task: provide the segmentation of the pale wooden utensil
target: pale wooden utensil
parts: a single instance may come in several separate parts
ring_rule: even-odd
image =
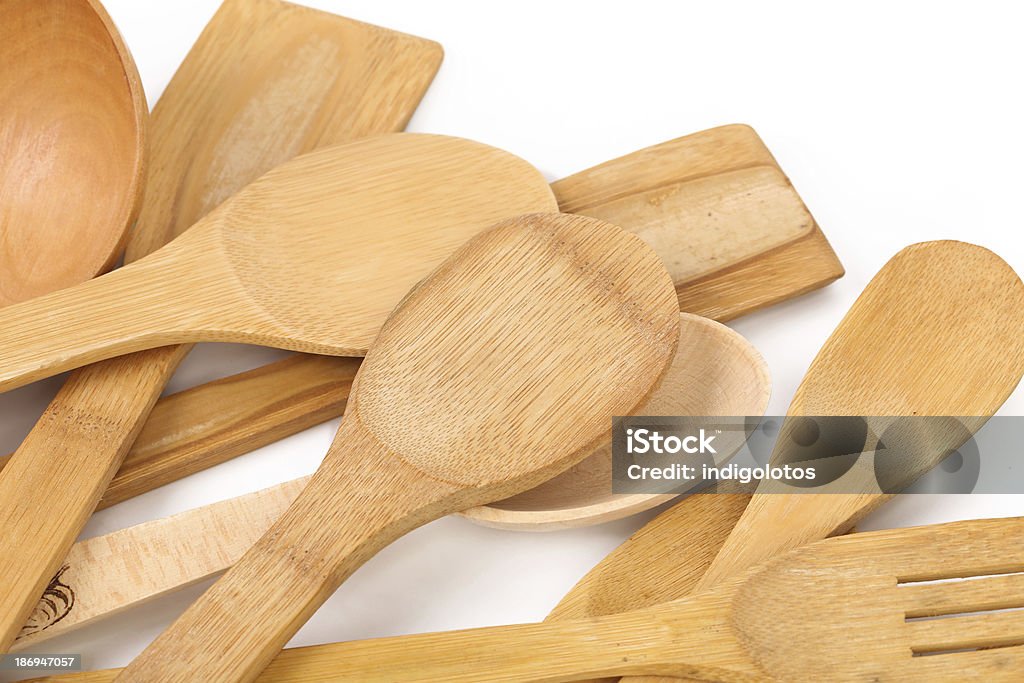
[[[554,208],[554,198],[539,172],[513,155],[474,142],[439,136],[395,134],[312,152],[273,170],[234,196],[175,242],[147,258],[77,288],[4,309],[0,321],[26,320],[31,312],[43,316],[30,328],[16,325],[7,336],[34,343],[19,356],[25,368],[37,348],[51,354],[48,372],[66,363],[76,364],[148,345],[183,341],[182,330],[191,329],[190,339],[245,339],[258,343],[291,338],[310,350],[361,354],[393,306],[407,290],[464,241],[497,219],[525,210]],[[96,372],[76,376],[0,476],[0,518],[6,533],[0,541],[0,575],[9,597],[0,607],[0,635],[12,642],[119,464],[124,449],[81,450],[76,431],[94,431],[66,397],[80,394],[94,410],[89,419],[112,415],[98,439],[113,432],[128,440],[135,432],[125,424],[138,401],[135,393],[109,394],[110,389],[129,387],[134,379],[147,388],[165,380],[173,360],[160,350],[144,358],[114,363],[102,370],[101,383],[87,382]],[[64,514],[36,515],[39,497],[53,495],[55,476],[76,491],[58,503]],[[18,368],[17,360],[5,358],[5,368]]]
[[[646,238],[664,258],[676,260],[675,286],[681,302],[690,312],[727,319],[829,283],[844,272],[824,237],[756,133],[746,125],[730,125],[683,137],[613,160],[551,184],[562,206],[572,207],[575,213],[606,218]],[[341,415],[357,363],[352,360],[317,356],[298,356],[160,399],[99,504],[103,508]],[[108,438],[89,447],[93,454],[125,440]],[[163,384],[134,391],[138,404],[161,388]],[[656,199],[667,192],[671,198],[667,203]],[[136,416],[141,406],[121,413]],[[805,235],[805,225],[815,226]]]
[[[436,43],[275,0],[226,0],[197,41],[158,102],[151,120],[152,156],[144,207],[128,245],[126,261],[133,261],[182,232],[225,198],[279,163],[314,148],[403,129],[440,65],[441,49]],[[0,645],[8,644],[25,620],[16,611],[30,610],[64,557],[145,420],[145,416],[188,347],[170,347],[112,360],[76,372],[56,397],[17,454],[13,470],[0,478],[0,518],[10,532],[0,544],[0,555],[10,558],[10,565],[0,560],[0,584],[7,588],[5,609],[0,609]],[[24,515],[36,502],[40,491],[48,492],[47,514]],[[246,404],[235,396],[229,403],[237,409]],[[13,533],[12,515],[18,516],[18,533]]]
[[[252,183],[167,246],[137,262],[86,283],[0,310],[0,347],[6,352],[0,374],[1,391],[96,361],[164,345],[202,341],[242,342],[331,355],[363,355],[392,305],[426,273],[489,221],[527,210],[556,208],[550,190],[533,167],[508,153],[464,139],[399,133],[319,150],[285,163]]]
[[[980,428],[1014,390],[1024,371],[1024,285],[1009,265],[987,249],[960,242],[942,241],[914,244],[899,253],[874,277],[814,359],[790,406],[789,415],[889,416],[912,415],[964,416],[974,428]],[[837,481],[840,493],[785,493],[775,484],[762,484],[694,590],[699,592],[750,566],[801,544],[844,532],[891,496],[880,491],[872,476]],[[931,462],[913,464],[920,474],[961,444],[950,442],[921,455],[931,456]],[[787,454],[778,446],[771,459],[777,462]]]
[[[122,673],[122,680],[245,680],[254,678],[343,580],[387,543],[434,518],[521,491],[545,480],[584,457],[607,432],[609,415],[631,413],[654,389],[674,356],[679,330],[677,302],[671,280],[656,254],[635,236],[597,219],[559,214],[534,214],[507,220],[470,241],[408,295],[388,319],[360,369],[337,439],[314,477],[285,514],[252,549]]]
[[[739,334],[720,324],[705,318],[684,314],[680,332],[680,350],[659,388],[636,413],[640,415],[675,416],[745,416],[762,415],[768,404],[771,388],[767,366],[757,350]],[[545,531],[591,525],[622,518],[656,506],[674,498],[675,494],[613,494],[611,444],[607,442],[576,466],[539,486],[502,501],[469,509],[459,514],[486,526],[515,530]],[[716,463],[726,462],[736,451],[731,448],[718,452]],[[737,441],[732,445],[738,448],[743,442]]]
[[[16,642],[15,649],[23,649],[219,573],[234,564],[285,511],[306,484],[308,476],[273,487],[83,541],[74,545],[52,584],[48,599],[40,602]],[[767,367],[751,344],[727,327],[698,316],[681,314],[678,351],[660,386],[639,411],[675,406],[687,414],[747,415],[763,413],[770,391]],[[607,467],[589,466],[600,471],[593,484],[594,496],[604,501],[571,509],[578,518],[614,517],[648,507],[669,497],[645,494],[610,496],[610,474]],[[606,445],[582,462],[607,458]],[[544,491],[547,483],[533,490]]]
[[[141,203],[145,165],[145,127],[148,109],[136,66],[118,31],[98,0],[9,0],[0,5],[0,137],[0,308],[83,282],[110,268],[118,258]]]
[[[1007,518],[863,533],[820,541],[789,552],[697,596],[635,611],[585,620],[489,628],[341,643],[286,650],[271,663],[259,680],[280,683],[310,683],[339,680],[468,683],[525,681],[555,683],[595,677],[646,674],[693,677],[708,681],[1017,681],[1024,664],[1024,527],[1024,518]],[[91,683],[113,680],[116,670],[52,677],[46,680]]]

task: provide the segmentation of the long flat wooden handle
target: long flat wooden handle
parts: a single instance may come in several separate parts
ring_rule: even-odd
[[[308,482],[309,476],[259,491],[194,509],[82,541],[74,545],[48,586],[50,595],[40,601],[10,651],[25,651],[45,641],[218,574],[235,564],[285,512]]]
[[[714,596],[589,620],[495,627],[348,642],[286,650],[279,654],[256,680],[279,683],[311,683],[333,681],[358,681],[368,683],[470,683],[525,682],[558,683],[595,677],[649,674],[698,677],[710,681],[746,681],[763,680],[732,638],[721,631],[725,604]],[[91,683],[114,680],[117,670],[52,677],[46,680]]]
[[[344,447],[345,472],[322,467],[286,512],[256,544],[118,677],[123,681],[246,681],[255,679],[294,634],[347,577],[383,547],[418,526],[450,511],[460,487],[427,478],[423,473],[386,452],[374,437],[346,420],[341,427],[335,448]]]
[[[123,391],[125,379],[142,380],[144,385],[166,382],[185,354],[172,347],[144,352],[146,375],[140,378],[135,357],[113,359],[73,373],[0,476],[0,519],[5,520],[0,556],[0,582],[5,597],[0,602],[0,650],[6,651],[21,632],[49,581],[63,563],[69,548],[92,512],[98,498],[121,462],[118,458],[81,458],[96,451],[124,454],[141,428],[145,412],[132,410],[139,396]],[[91,413],[83,426],[80,415],[61,410],[68,397],[84,393],[104,396],[103,410]],[[50,496],[55,490],[60,498],[60,514],[48,514]],[[72,482],[71,486],[60,486],[59,481]]]

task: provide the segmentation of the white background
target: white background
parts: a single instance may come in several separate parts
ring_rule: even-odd
[[[438,40],[447,51],[444,65],[409,129],[476,138],[531,160],[553,180],[648,145],[725,123],[748,122],[758,130],[814,214],[848,270],[845,278],[820,292],[734,322],[734,327],[756,344],[769,363],[775,384],[769,413],[782,414],[814,354],[871,276],[901,247],[920,240],[954,238],[986,245],[1024,273],[1020,193],[1024,178],[1021,13],[1013,3],[622,2],[520,0],[516,2],[323,1],[305,4]],[[293,645],[431,630],[539,620],[580,577],[649,516],[595,528],[542,535],[485,530],[459,519],[446,519],[423,528],[388,548],[350,579],[293,640]],[[325,425],[96,515],[84,533],[88,537],[270,485],[314,470],[331,440],[337,424]],[[218,4],[217,0],[107,0],[106,5],[136,58],[150,102],[154,103]],[[38,651],[84,654],[88,669],[126,664],[209,584],[204,584],[38,647]],[[1024,497],[920,497],[897,499],[862,525],[863,529],[974,517],[1024,514]],[[172,391],[278,358],[277,351],[209,345],[192,355],[173,382]],[[58,385],[55,379],[0,397],[0,448],[15,448]],[[1024,414],[1024,390],[1005,404],[1002,414]]]

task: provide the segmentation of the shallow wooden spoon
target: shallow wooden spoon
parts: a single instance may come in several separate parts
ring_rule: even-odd
[[[145,127],[148,109],[135,63],[107,13],[98,0],[10,0],[0,5],[0,128],[0,308],[83,282],[114,266],[140,205],[144,185]]]
[[[988,249],[960,242],[942,241],[913,244],[895,255],[872,280],[814,359],[790,406],[789,415],[882,416],[964,416],[973,428],[980,428],[1014,390],[1024,373],[1024,284],[1010,266]],[[700,581],[692,589],[699,593],[757,563],[801,544],[848,531],[854,524],[891,497],[870,478],[843,479],[841,493],[786,493],[776,484],[763,482]],[[957,443],[950,443],[921,454],[928,462],[913,463],[912,472],[921,473],[939,462]],[[779,445],[771,457],[777,463],[788,454]],[[681,511],[674,514],[680,525],[687,522]],[[672,525],[660,527],[660,534],[671,533]]]
[[[121,680],[170,681],[252,680],[343,580],[387,543],[436,517],[528,489],[580,460],[608,433],[609,415],[629,414],[652,393],[674,356],[680,328],[673,282],[656,254],[637,237],[600,220],[562,214],[534,214],[505,221],[470,241],[408,295],[385,324],[360,369],[340,430],[320,469],[286,513],[244,557],[123,672]]]
[[[235,563],[285,511],[309,481],[306,477],[83,541],[74,545],[52,585],[50,599],[40,603],[14,645],[18,651],[222,572]],[[679,350],[661,384],[641,410],[688,415],[757,415],[764,411],[770,391],[767,367],[753,346],[730,328],[698,316],[681,313]],[[605,500],[599,509],[584,505],[572,509],[579,514],[587,513],[595,523],[598,516],[615,517],[656,503],[666,496],[640,494],[611,497],[610,469],[603,465],[587,467],[593,474],[594,495]],[[582,462],[608,458],[605,445]],[[547,491],[550,484],[544,483],[532,491]],[[74,602],[63,597],[74,593]]]
[[[393,304],[430,269],[489,222],[521,212],[556,208],[550,189],[533,166],[507,153],[473,141],[434,135],[393,134],[313,152],[286,163],[252,183],[166,247],[137,262],[90,282],[0,310],[0,391],[100,360],[155,347],[200,341],[235,341],[331,355],[363,355]]]
[[[770,380],[766,364],[754,347],[736,332],[711,320],[683,313],[680,331],[680,351],[659,388],[636,414],[659,416],[762,416],[770,396]],[[607,443],[573,468],[530,490],[490,505],[474,507],[459,514],[486,526],[518,530],[544,531],[590,525],[619,519],[671,500],[677,494],[653,494],[645,493],[613,494],[611,444]],[[725,463],[736,451],[720,450],[715,462]]]
[[[312,683],[334,681],[433,683],[563,683],[587,677],[645,673],[694,677],[703,681],[845,681],[867,683],[882,681],[1019,681],[1024,661],[1024,560],[1024,517],[965,521],[931,526],[861,533],[821,541],[788,552],[698,596],[621,614],[566,622],[504,626],[338,643],[285,650],[258,680],[277,683]],[[100,683],[114,679],[117,670],[49,677],[50,682]]]

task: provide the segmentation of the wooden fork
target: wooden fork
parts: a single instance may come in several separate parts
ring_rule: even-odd
[[[541,681],[548,683],[600,677],[645,674],[686,676],[708,681],[1021,681],[1024,663],[1024,517],[964,522],[850,535],[821,541],[788,553],[698,596],[636,611],[593,619],[489,628],[324,645],[283,651],[257,680],[290,683],[345,680],[423,682]],[[95,683],[114,679],[115,671],[52,677],[45,680]]]

